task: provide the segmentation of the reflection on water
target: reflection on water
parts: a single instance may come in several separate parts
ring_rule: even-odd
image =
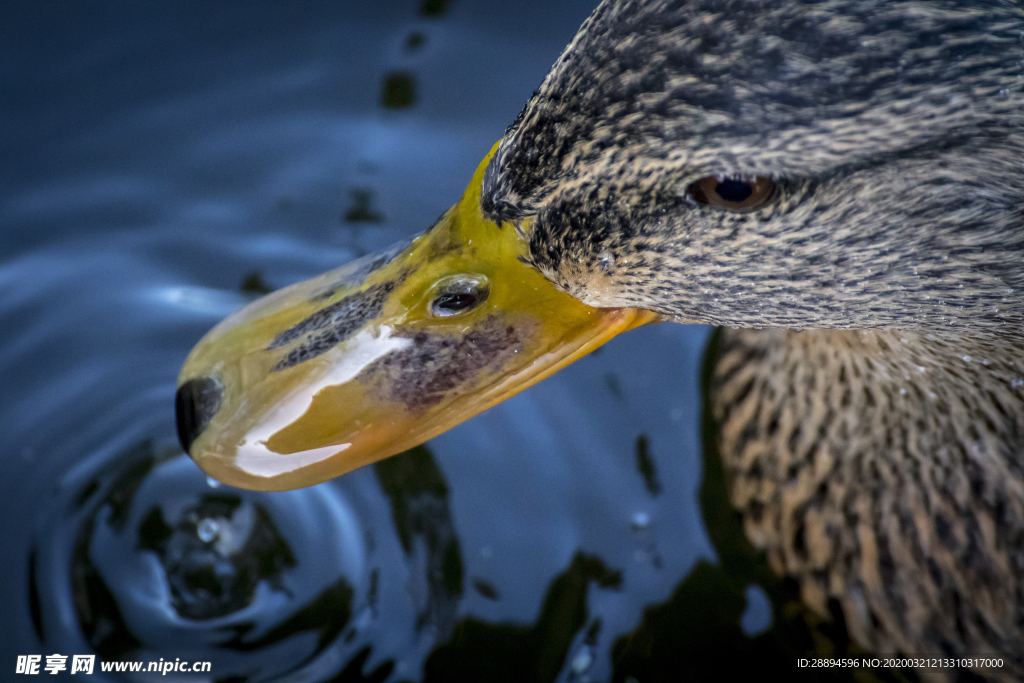
[[[400,457],[380,461],[373,466],[381,487],[390,500],[394,526],[413,571],[408,588],[417,606],[416,628],[421,629],[427,627],[433,630],[435,639],[442,642],[449,637],[454,626],[457,603],[463,592],[463,561],[448,502],[448,490],[444,477],[426,448],[418,447]]]
[[[155,660],[172,654],[183,659],[217,661],[217,678],[250,677],[257,670],[262,678],[274,678],[322,659],[327,649],[336,648],[356,609],[373,609],[377,603],[371,588],[379,579],[379,558],[366,544],[373,535],[373,516],[358,514],[358,495],[338,486],[324,486],[272,496],[211,485],[175,447],[158,451],[147,441],[115,455],[102,469],[83,479],[43,512],[46,518],[31,543],[28,580],[33,625],[41,642],[58,651],[94,652],[104,660]],[[358,634],[354,624],[345,638],[352,641]],[[78,629],[64,620],[73,613]]]
[[[0,128],[0,447],[5,468],[0,501],[5,562],[0,563],[0,667],[12,666],[17,654],[96,654],[103,660],[210,660],[217,681],[657,681],[698,674],[789,668],[793,653],[845,645],[845,635],[808,633],[798,607],[742,541],[711,458],[702,481],[699,374],[705,329],[667,325],[635,331],[555,377],[413,451],[311,489],[279,493],[248,492],[209,482],[175,445],[173,401],[177,371],[191,346],[216,322],[260,293],[309,277],[420,231],[458,198],[475,165],[512,119],[594,3],[508,3],[457,2],[158,5],[6,2],[0,29],[3,124]],[[773,601],[745,600],[760,587]],[[748,637],[747,623],[771,630]]]

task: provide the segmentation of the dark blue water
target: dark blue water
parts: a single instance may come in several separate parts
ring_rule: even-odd
[[[0,451],[4,467],[0,503],[0,679],[12,678],[17,654],[98,654],[101,660],[210,660],[213,673],[180,680],[594,680],[631,680],[612,655],[643,626],[671,633],[680,619],[644,622],[645,612],[675,600],[672,614],[688,614],[679,592],[696,567],[718,562],[698,505],[702,474],[699,375],[707,329],[668,324],[634,331],[548,380],[410,453],[307,490],[255,494],[210,484],[176,445],[172,406],[177,372],[188,351],[208,328],[263,290],[295,283],[421,230],[458,198],[476,165],[521,107],[595,3],[454,1],[428,17],[417,2],[3,3],[0,14]],[[773,616],[764,591],[740,584],[716,618],[744,638],[766,629]],[[654,661],[661,650],[637,648],[629,661]],[[686,673],[655,663],[653,681]]]

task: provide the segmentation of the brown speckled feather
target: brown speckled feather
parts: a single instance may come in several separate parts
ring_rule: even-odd
[[[824,617],[831,597],[840,601],[850,634],[863,646],[882,653],[927,654],[990,653],[1009,658],[1005,680],[1020,680],[1024,645],[1024,334],[989,340],[886,331],[744,330],[724,333],[712,385],[714,418],[721,426],[720,445],[733,503],[743,514],[747,535],[767,556],[774,570],[798,579],[804,601]]]
[[[823,615],[830,598],[839,600],[853,637],[874,651],[913,654],[1000,653],[1010,664],[997,678],[1024,680],[1024,5],[1010,0],[820,0],[623,0],[603,3],[578,33],[505,136],[485,176],[482,207],[491,217],[529,231],[531,263],[556,284],[590,305],[648,307],[675,319],[741,328],[725,332],[713,384],[722,455],[749,536],[780,572],[798,579],[805,602]],[[772,202],[751,213],[732,213],[694,201],[686,187],[704,176],[768,175],[777,185]]]

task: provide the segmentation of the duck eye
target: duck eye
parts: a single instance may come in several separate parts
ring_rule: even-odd
[[[761,176],[709,176],[692,183],[688,188],[689,195],[699,203],[720,207],[734,212],[750,212],[762,206],[774,195],[775,184],[770,178]]]
[[[485,281],[475,278],[458,277],[443,281],[436,287],[429,308],[432,315],[436,317],[447,317],[456,315],[475,308],[485,300],[489,293],[489,289]]]

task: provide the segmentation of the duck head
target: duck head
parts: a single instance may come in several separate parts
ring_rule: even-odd
[[[659,315],[637,308],[592,308],[561,291],[525,262],[527,243],[519,228],[489,221],[481,211],[481,185],[490,153],[474,176],[462,199],[421,235],[381,253],[369,255],[316,278],[281,289],[238,311],[211,330],[190,353],[180,374],[176,404],[180,442],[202,469],[219,481],[249,489],[280,490],[312,485],[413,447],[530,386],[632,327],[656,320]]]
[[[474,176],[463,198],[434,227],[410,243],[277,292],[228,318],[201,340],[179,376],[178,413],[181,441],[200,466],[218,480],[248,488],[281,489],[313,484],[416,445],[537,381],[631,327],[660,318],[736,327],[914,330],[931,334],[1002,334],[1024,326],[1024,183],[1023,9],[1006,1],[886,2],[867,12],[863,1],[622,0],[602,2]]]

